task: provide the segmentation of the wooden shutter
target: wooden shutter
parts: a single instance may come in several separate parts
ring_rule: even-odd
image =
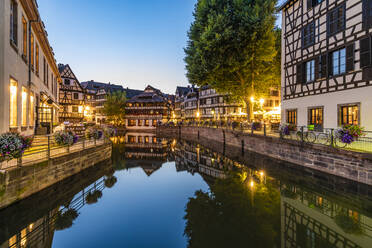
[[[314,79],[316,80],[318,79],[320,75],[319,76],[320,72],[319,74],[320,67],[321,68],[319,64],[320,63],[320,59],[321,58],[317,57],[315,59],[314,65],[315,63],[314,67],[315,65],[314,72]]]
[[[320,72],[320,78],[324,78],[327,77],[327,54],[323,54],[322,56],[321,54],[320,61],[320,67],[321,65]]]
[[[370,37],[367,37],[360,40],[360,66],[361,68],[366,67],[371,65],[371,44]]]
[[[354,44],[349,44],[351,45],[346,46],[346,71],[349,72],[354,70]]]
[[[302,83],[306,80],[303,79],[306,79],[303,68],[305,68],[305,63],[301,63],[297,64],[297,83],[300,84],[298,83]]]
[[[307,0],[307,10],[308,10],[312,8],[312,0]]]
[[[329,53],[328,54],[328,61],[327,65],[328,69],[327,67],[328,71],[328,76],[332,76],[333,74],[333,68],[332,63],[333,65],[332,60],[332,52],[331,52]]]

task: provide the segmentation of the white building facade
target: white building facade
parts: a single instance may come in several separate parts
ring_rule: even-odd
[[[36,1],[32,0],[1,0],[0,5],[0,98],[1,103],[0,114],[0,133],[11,131],[18,132],[29,135],[39,132],[51,132],[54,124],[58,121],[58,106],[56,103],[58,92],[58,82],[60,78],[53,51],[48,41],[47,34],[43,23],[40,18]]]
[[[282,123],[291,123],[300,126],[314,125],[320,128],[337,128],[349,123],[362,126],[367,130],[372,130],[372,40],[372,0],[288,0],[281,6],[282,16]]]

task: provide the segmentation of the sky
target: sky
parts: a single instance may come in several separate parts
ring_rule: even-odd
[[[40,15],[45,24],[48,35],[49,41],[55,52],[57,63],[69,64],[80,82],[91,80],[121,85],[134,89],[143,89],[149,84],[167,93],[174,93],[177,86],[187,86],[187,81],[184,60],[184,48],[187,42],[187,32],[193,19],[192,13],[197,0],[38,0]]]

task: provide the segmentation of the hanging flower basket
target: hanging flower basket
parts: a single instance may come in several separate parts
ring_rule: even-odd
[[[72,132],[70,131],[59,131],[54,134],[54,137],[55,141],[57,144],[62,146],[71,145],[75,144],[78,140],[78,136]]]
[[[23,136],[18,133],[12,133],[8,132],[0,135],[0,160],[2,161],[9,160],[22,157],[23,154],[25,150],[32,146],[33,137],[31,136]]]

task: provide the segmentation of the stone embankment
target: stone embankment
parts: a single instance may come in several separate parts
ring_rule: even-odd
[[[112,149],[112,142],[107,142],[107,143],[89,148],[80,150],[46,160],[32,165],[21,167],[16,167],[0,172],[0,209],[5,207],[17,201],[27,197],[48,187],[85,169],[93,166],[100,162],[111,159]]]
[[[276,159],[327,173],[370,185],[372,185],[372,155],[367,153],[362,153],[334,148],[329,146],[314,144],[303,143],[296,140],[290,140],[267,136],[258,135],[225,129],[219,129],[204,127],[157,127],[157,135],[178,138],[195,141],[206,140],[210,142],[215,142],[223,146],[232,146],[242,152],[247,151],[253,152]]]

